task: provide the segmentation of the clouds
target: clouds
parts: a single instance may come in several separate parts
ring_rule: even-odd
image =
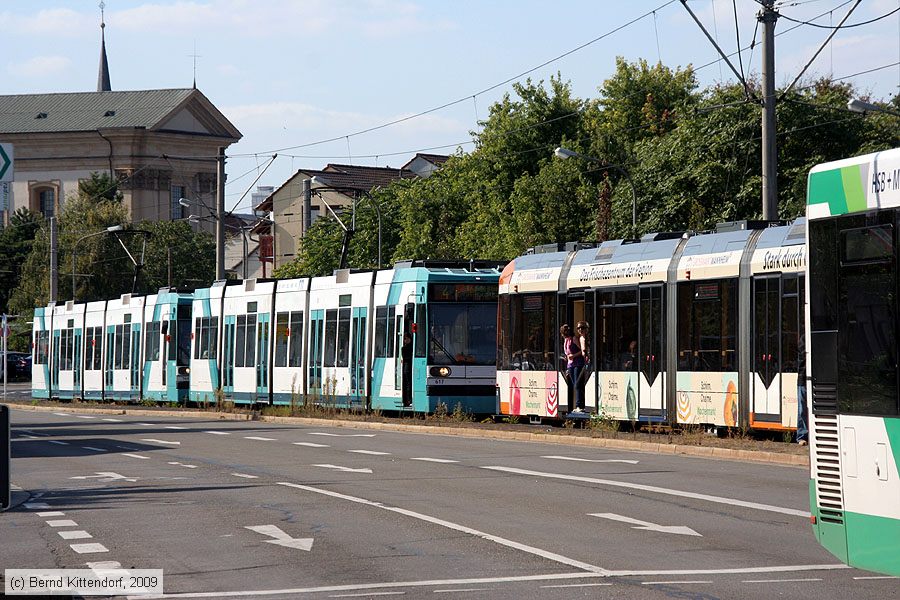
[[[71,65],[71,61],[68,57],[60,56],[38,56],[20,63],[12,63],[7,65],[7,71],[12,75],[26,79],[37,79],[55,76],[66,71]]]

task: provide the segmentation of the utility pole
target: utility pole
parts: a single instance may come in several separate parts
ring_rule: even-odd
[[[49,302],[56,302],[58,298],[58,233],[56,217],[50,217],[50,293]]]
[[[301,185],[301,189],[303,196],[303,209],[302,232],[302,237],[305,237],[310,227],[311,215],[311,198],[312,194],[311,179],[303,179]]]
[[[779,14],[774,8],[774,0],[761,0],[762,8],[758,15],[758,19],[763,28],[762,45],[762,76],[763,92],[762,103],[763,107],[762,118],[762,196],[763,220],[778,220],[777,163],[776,120],[775,69],[775,53],[774,42],[775,27]]]
[[[216,280],[221,280],[225,279],[225,226],[224,220],[225,216],[225,147],[219,147],[217,159],[217,184],[216,207]]]

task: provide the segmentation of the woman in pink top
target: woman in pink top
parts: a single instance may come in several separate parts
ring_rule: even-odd
[[[583,412],[584,404],[584,389],[581,383],[581,373],[585,364],[584,356],[578,343],[569,325],[565,324],[560,329],[560,333],[563,339],[563,350],[566,356],[568,381],[570,388],[574,393],[574,400],[575,408],[570,412]]]

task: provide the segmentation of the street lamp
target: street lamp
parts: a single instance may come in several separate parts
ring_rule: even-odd
[[[77,248],[78,244],[87,239],[101,235],[123,231],[123,225],[114,225],[98,232],[88,234],[77,239],[73,245],[72,264],[72,298],[74,302],[76,299],[76,278]]]
[[[319,176],[313,176],[310,180],[314,190],[320,190],[325,189],[337,191],[354,191],[353,201],[351,227],[347,228],[334,211],[322,197],[322,201],[331,214],[335,217],[345,233],[345,239],[342,249],[340,268],[345,268],[346,254],[348,249],[350,237],[355,233],[355,216],[357,201],[358,199],[356,194],[362,194],[363,198],[368,200],[373,207],[377,218],[377,266],[380,270],[382,266],[382,220],[380,212],[380,208],[378,204],[370,193],[356,188],[333,186],[326,178]]]
[[[632,202],[632,234],[636,236],[636,212],[637,200],[636,189],[630,176],[626,170],[618,165],[608,164],[603,160],[592,156],[581,154],[563,147],[558,147],[554,150],[554,154],[557,158],[566,159],[574,157],[598,163],[604,168],[610,168],[615,170],[622,174],[629,184],[631,188],[633,197]]]
[[[855,98],[848,102],[847,107],[850,111],[858,113],[865,114],[872,112],[879,112],[898,117],[900,117],[900,112],[895,111]]]

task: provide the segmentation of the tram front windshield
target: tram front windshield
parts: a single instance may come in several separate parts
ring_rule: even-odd
[[[436,365],[496,365],[496,319],[497,313],[496,286],[434,284],[432,288],[432,302],[429,307],[429,363]],[[439,301],[443,299],[456,301]]]

